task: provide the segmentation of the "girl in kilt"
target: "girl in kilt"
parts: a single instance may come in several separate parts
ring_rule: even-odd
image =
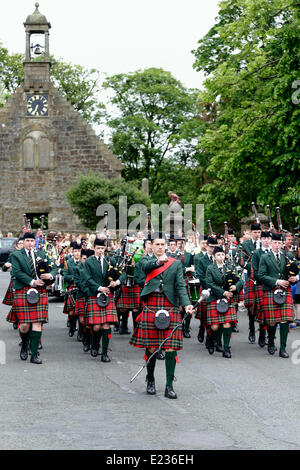
[[[268,253],[263,255],[260,260],[258,274],[262,284],[263,295],[262,296],[261,309],[264,320],[267,324],[268,336],[268,353],[272,355],[276,352],[275,341],[275,336],[277,324],[280,323],[280,347],[279,356],[283,358],[288,358],[289,356],[286,350],[287,339],[289,331],[289,323],[293,321],[294,314],[293,309],[293,301],[291,293],[290,283],[296,283],[299,279],[299,275],[288,277],[286,268],[287,260],[283,253],[280,251],[282,247],[282,235],[278,233],[272,233],[271,249]],[[277,289],[282,289],[286,296],[284,303],[279,304],[275,294]]]
[[[34,252],[35,242],[35,237],[33,233],[28,232],[24,234],[23,241],[24,247],[19,251],[12,252],[12,274],[14,277],[14,283],[15,293],[13,303],[13,311],[20,325],[20,333],[22,341],[20,356],[21,360],[26,360],[28,357],[28,344],[30,339],[31,359],[31,363],[38,364],[43,364],[38,355],[38,349],[42,333],[42,324],[48,322],[48,300],[44,281],[52,279],[56,276],[57,269],[56,265],[51,272],[42,274],[39,279],[36,268],[37,266],[37,260]],[[39,299],[35,304],[28,301],[27,294],[32,287],[39,293]],[[39,251],[39,256],[44,257],[43,253]]]
[[[240,292],[243,286],[242,281],[239,280],[235,285],[231,285],[229,290],[225,290],[225,285],[226,267],[224,263],[225,259],[225,254],[222,247],[215,247],[213,252],[215,262],[207,268],[206,275],[206,280],[207,288],[211,289],[210,296],[206,299],[207,307],[207,315],[208,335],[207,348],[210,354],[214,354],[215,342],[215,336],[217,340],[217,351],[223,353],[223,357],[227,358],[231,358],[230,339],[232,330],[231,325],[237,322],[237,313],[232,300],[234,295],[235,294]],[[223,298],[227,299],[228,304],[228,312],[220,313],[217,308],[218,300]],[[224,350],[221,346],[221,338],[223,332]]]
[[[69,323],[69,336],[73,337],[76,330],[76,325],[78,317],[75,310],[76,302],[76,293],[74,294],[75,283],[74,282],[74,268],[80,264],[81,246],[75,242],[73,244],[73,255],[68,261],[64,261],[63,277],[66,284],[66,291],[64,305],[63,313],[68,315]],[[82,341],[82,329],[79,325],[78,335],[77,336],[78,341]]]
[[[166,241],[164,235],[155,233],[153,237],[152,245],[154,257],[143,263],[143,269],[146,275],[145,285],[141,293],[141,298],[144,302],[138,325],[135,329],[129,344],[139,348],[145,348],[146,352],[144,357],[146,361],[169,335],[173,328],[182,322],[179,307],[179,301],[187,313],[193,314],[193,308],[188,297],[183,276],[181,262],[173,258],[169,258],[165,255]],[[162,347],[166,352],[165,356],[166,378],[165,397],[176,400],[177,396],[173,388],[173,382],[177,356],[177,351],[182,349],[183,338],[182,333],[182,327],[180,326]],[[146,392],[151,395],[156,394],[154,373],[156,362],[156,355],[154,355],[147,366],[147,375],[146,379],[147,385]],[[155,314],[161,309],[166,310],[170,316],[170,323],[165,330],[159,329],[155,323]]]
[[[85,324],[91,327],[93,331],[91,353],[91,357],[97,357],[100,344],[100,340],[102,335],[102,345],[101,362],[111,362],[107,353],[109,342],[111,335],[111,329],[110,325],[118,322],[117,312],[113,296],[110,289],[115,287],[120,284],[122,280],[122,275],[118,281],[111,281],[107,287],[106,275],[109,264],[104,256],[106,249],[106,240],[95,238],[94,245],[95,255],[87,259],[84,264],[84,275],[80,276],[80,288],[86,294],[87,300],[87,305],[85,317]],[[107,306],[99,306],[97,300],[97,296],[102,293],[109,297],[109,302]],[[112,258],[110,262],[112,264],[116,263]]]

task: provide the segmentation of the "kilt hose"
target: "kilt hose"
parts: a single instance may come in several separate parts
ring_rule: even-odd
[[[13,281],[11,280],[10,282],[4,298],[2,302],[3,304],[11,306],[13,305],[14,292],[13,285]]]
[[[68,314],[73,311],[74,311],[76,302],[74,296],[75,295],[72,295],[70,291],[75,287],[74,285],[70,285],[67,289],[66,294],[65,292],[64,305],[63,312],[64,314]]]
[[[206,327],[207,321],[207,306],[206,299],[203,299],[199,306],[198,306],[197,310],[195,314],[195,318],[199,320],[204,328]],[[202,292],[202,286],[200,289],[200,296]]]
[[[29,286],[23,288],[15,291],[12,309],[11,313],[11,317],[8,321],[14,324],[14,321],[18,321],[20,323],[48,323],[48,301],[46,289],[41,287],[34,287],[39,292],[40,296],[39,302],[33,305],[28,303],[26,296],[28,290],[33,288]],[[16,320],[13,319],[15,316]]]
[[[281,305],[276,304],[273,299],[273,293],[277,288],[276,286],[273,290],[263,291],[261,303],[261,309],[264,322],[270,323],[287,322],[292,322],[294,318],[293,305],[293,301],[290,286],[286,291],[287,295],[285,303]]]
[[[263,293],[262,285],[260,285],[256,284],[255,300],[255,304],[256,320],[260,323],[258,324],[263,324],[265,323],[264,318],[264,314],[263,316],[261,305],[262,305]]]
[[[140,286],[135,284],[133,287],[130,287],[123,285],[122,286],[121,294],[119,298],[116,303],[117,308],[120,309],[130,310],[134,310],[138,311],[140,308],[140,296],[141,288]]]
[[[229,308],[227,312],[225,313],[219,313],[217,310],[217,300],[214,301],[209,303],[207,303],[207,319],[206,321],[207,325],[211,325],[227,323],[237,323],[238,320],[236,311],[234,305],[229,300]]]
[[[152,292],[147,299],[144,299],[144,306],[141,313],[137,319],[139,325],[135,329],[129,342],[133,346],[141,348],[158,348],[162,342],[171,332],[173,328],[182,322],[182,319],[179,308],[170,303],[163,293],[158,293]],[[171,338],[163,345],[162,349],[168,349],[181,350],[183,345],[182,325],[180,325]],[[170,325],[168,329],[164,330],[157,329],[154,322],[155,314],[160,308],[168,311],[170,315]]]
[[[117,311],[113,297],[113,294],[109,293],[109,297],[110,301],[107,307],[99,307],[97,303],[97,296],[91,296],[87,298],[87,305],[85,315],[85,325],[93,325],[109,323],[109,324],[118,323]]]

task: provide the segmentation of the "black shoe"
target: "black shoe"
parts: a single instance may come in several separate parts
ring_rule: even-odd
[[[191,338],[191,336],[189,332],[190,331],[183,331],[183,337],[187,338]]]
[[[230,348],[226,349],[223,351],[223,357],[227,358],[231,358],[232,357],[231,354]]]
[[[279,354],[280,357],[285,358],[289,358],[289,354],[285,351],[287,350],[280,349]]]
[[[69,331],[68,335],[70,336],[68,337],[73,337],[76,330],[77,329],[70,328]]]
[[[177,399],[177,395],[173,389],[172,385],[170,388],[170,386],[166,386],[165,390],[165,394],[163,395],[167,398],[172,399]]]
[[[18,322],[14,322],[13,325],[13,329],[16,330],[18,329],[19,323]]]
[[[114,334],[115,333],[118,333],[119,331],[119,325],[115,325],[113,329]]]
[[[102,353],[101,356],[101,361],[103,362],[107,362],[105,363],[111,362],[111,360],[107,354]]]
[[[248,338],[250,343],[253,343],[251,344],[255,343],[255,330],[252,330],[250,329]]]
[[[84,352],[88,352],[90,349],[90,344],[88,343],[83,343],[83,350]]]
[[[155,395],[156,393],[155,380],[151,381],[147,379],[146,378],[147,384],[146,390],[147,394],[151,395]]]
[[[93,357],[97,357],[98,355],[98,349],[91,348],[90,351],[91,356]]]
[[[258,342],[259,345],[262,349],[266,344],[266,336],[265,331],[261,331],[259,335]]]
[[[268,351],[270,355],[274,355],[275,351],[276,351],[276,347],[275,347],[274,343],[270,343],[269,341],[268,347]]]
[[[27,341],[26,343],[22,343],[21,348],[20,355],[20,359],[23,360],[27,360],[28,356],[28,348]]]
[[[32,355],[30,361],[31,363],[38,364],[42,364],[42,360],[36,355]]]
[[[126,334],[130,334],[130,332],[126,326],[126,328],[120,327],[119,330],[119,334],[122,335]]]
[[[214,338],[212,336],[208,334],[207,337],[206,346],[209,353],[211,355],[213,354],[215,349],[215,345]]]
[[[201,328],[200,326],[197,338],[200,343],[203,343],[205,334],[205,330],[202,326]]]
[[[165,353],[161,350],[156,353],[156,358],[159,360],[165,360]]]
[[[238,326],[237,328],[237,324],[233,324],[232,327],[232,332],[234,333],[238,333],[239,331]]]
[[[224,351],[224,350],[222,346],[223,345],[217,345],[216,350],[218,352],[223,353]]]

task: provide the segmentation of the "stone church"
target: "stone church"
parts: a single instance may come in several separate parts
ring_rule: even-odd
[[[35,3],[35,12],[28,16],[24,24],[26,36],[26,48],[24,66],[24,82],[0,110],[0,230],[18,232],[24,223],[24,213],[32,221],[34,216],[48,215],[48,226],[51,230],[78,231],[83,229],[78,219],[73,213],[65,195],[68,188],[77,178],[78,173],[86,174],[91,170],[109,178],[120,177],[123,165],[97,136],[94,131],[50,81],[49,31],[51,27],[45,16],[39,12],[39,4]]]

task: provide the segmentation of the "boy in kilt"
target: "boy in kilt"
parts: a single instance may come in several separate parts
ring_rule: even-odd
[[[255,281],[253,273],[252,260],[252,256],[255,250],[260,248],[260,241],[261,227],[260,223],[252,223],[250,228],[251,232],[251,238],[243,242],[241,249],[241,256],[242,260],[241,265],[246,265],[247,274],[246,289],[244,304],[248,311],[249,325],[249,334],[248,338],[250,343],[255,343]]]
[[[201,291],[207,289],[206,274],[207,269],[214,261],[213,257],[213,253],[214,249],[217,245],[217,240],[212,237],[208,237],[207,242],[206,253],[201,257],[195,265],[196,275],[200,279]],[[206,317],[207,313],[207,307],[206,298],[200,304],[195,315],[195,318],[200,320],[199,330],[197,339],[198,338],[199,343],[203,343],[206,329],[207,325]]]
[[[266,231],[261,231],[261,239],[262,247],[254,251],[252,258],[252,263],[253,271],[255,282],[255,302],[254,311],[256,318],[259,323],[259,336],[258,343],[260,347],[264,347],[266,343],[266,327],[264,319],[262,314],[261,307],[263,293],[262,286],[258,273],[259,269],[259,263],[262,255],[268,253],[270,248],[271,236],[270,232]]]
[[[38,252],[36,256],[34,252],[35,242],[35,238],[34,234],[30,232],[25,232],[23,239],[24,248],[18,251],[13,252],[11,257],[12,265],[12,274],[14,277],[14,285],[15,293],[13,303],[13,311],[20,325],[20,334],[22,341],[20,356],[21,360],[26,360],[28,357],[28,345],[30,339],[31,359],[31,363],[38,364],[43,364],[38,355],[38,349],[42,333],[42,324],[48,322],[48,300],[44,281],[54,279],[57,272],[57,267],[51,263],[43,251]],[[48,266],[52,268],[51,272],[42,274],[40,279],[37,274],[37,265],[38,259],[37,255],[42,259],[47,260]],[[27,298],[27,293],[32,288],[38,291],[39,297],[37,303],[31,304]]]
[[[124,277],[116,281],[111,281],[107,287],[106,276],[109,264],[105,257],[106,245],[106,240],[95,238],[94,245],[95,255],[87,259],[84,264],[84,275],[80,277],[80,288],[86,294],[87,300],[87,305],[85,319],[86,326],[91,326],[93,331],[91,353],[91,357],[97,357],[100,344],[100,339],[102,335],[102,345],[101,362],[111,362],[107,353],[109,342],[111,335],[111,330],[110,325],[118,322],[117,312],[113,296],[110,288],[114,288],[119,285]],[[97,295],[101,293],[109,296],[109,302],[107,306],[100,307],[97,302]],[[113,266],[116,262],[113,258],[109,261]]]
[[[63,276],[66,287],[66,291],[64,303],[63,313],[68,315],[69,323],[69,336],[73,337],[76,330],[76,325],[78,317],[75,312],[75,306],[76,296],[74,293],[75,284],[74,283],[74,268],[80,264],[81,246],[75,242],[73,244],[73,256],[69,259],[64,261],[64,267],[62,271]],[[82,341],[82,329],[80,321],[79,324],[79,328],[77,337],[78,341]]]
[[[80,255],[80,263],[74,266],[74,284],[77,289],[76,294],[75,312],[75,316],[79,318],[79,328],[81,328],[82,332],[83,351],[87,353],[90,349],[91,339],[91,331],[90,327],[86,325],[85,320],[87,305],[87,299],[84,292],[80,287],[84,282],[85,278],[84,264],[87,258],[87,250],[82,249]]]
[[[231,358],[230,342],[231,332],[232,332],[231,325],[237,322],[237,313],[232,300],[235,293],[239,293],[243,286],[241,279],[234,285],[230,286],[229,290],[225,291],[225,285],[226,267],[224,263],[225,259],[225,252],[221,246],[214,247],[214,263],[208,266],[206,273],[206,286],[211,289],[210,296],[206,299],[207,307],[207,314],[208,336],[207,349],[210,354],[214,354],[215,341],[215,337],[217,337],[217,351],[223,353],[223,357],[227,358]],[[229,305],[228,312],[220,313],[217,308],[218,299],[226,298]],[[223,332],[224,350],[220,345],[220,339]]]
[[[293,311],[293,300],[289,283],[296,283],[299,279],[299,274],[296,276],[288,276],[286,269],[287,259],[280,250],[282,246],[282,235],[277,233],[272,233],[271,249],[268,253],[263,255],[260,260],[258,275],[261,282],[263,292],[261,306],[262,314],[267,325],[268,335],[268,350],[269,354],[274,355],[276,348],[274,343],[277,324],[280,323],[280,347],[279,356],[283,358],[290,357],[286,351],[286,346],[289,329],[289,323],[293,321],[294,314]],[[284,303],[279,304],[274,294],[277,289],[281,289],[285,292],[286,296]]]
[[[165,253],[166,243],[164,235],[160,233],[157,233],[152,235],[153,258],[143,263],[143,268],[147,277],[141,295],[144,305],[143,309],[140,315],[139,324],[135,330],[130,340],[130,344],[139,348],[146,348],[145,358],[146,362],[160,345],[162,341],[168,337],[172,329],[182,321],[179,308],[179,302],[188,314],[192,314],[193,308],[188,297],[183,276],[181,262],[172,258],[168,258]],[[173,389],[173,382],[177,355],[177,351],[182,349],[183,340],[181,325],[162,347],[166,352],[165,357],[166,379],[165,397],[176,400],[177,396]],[[147,366],[146,389],[148,394],[152,395],[156,394],[154,374],[156,359],[155,354]],[[166,310],[170,316],[170,325],[165,329],[159,329],[155,323],[155,315],[161,309]]]

